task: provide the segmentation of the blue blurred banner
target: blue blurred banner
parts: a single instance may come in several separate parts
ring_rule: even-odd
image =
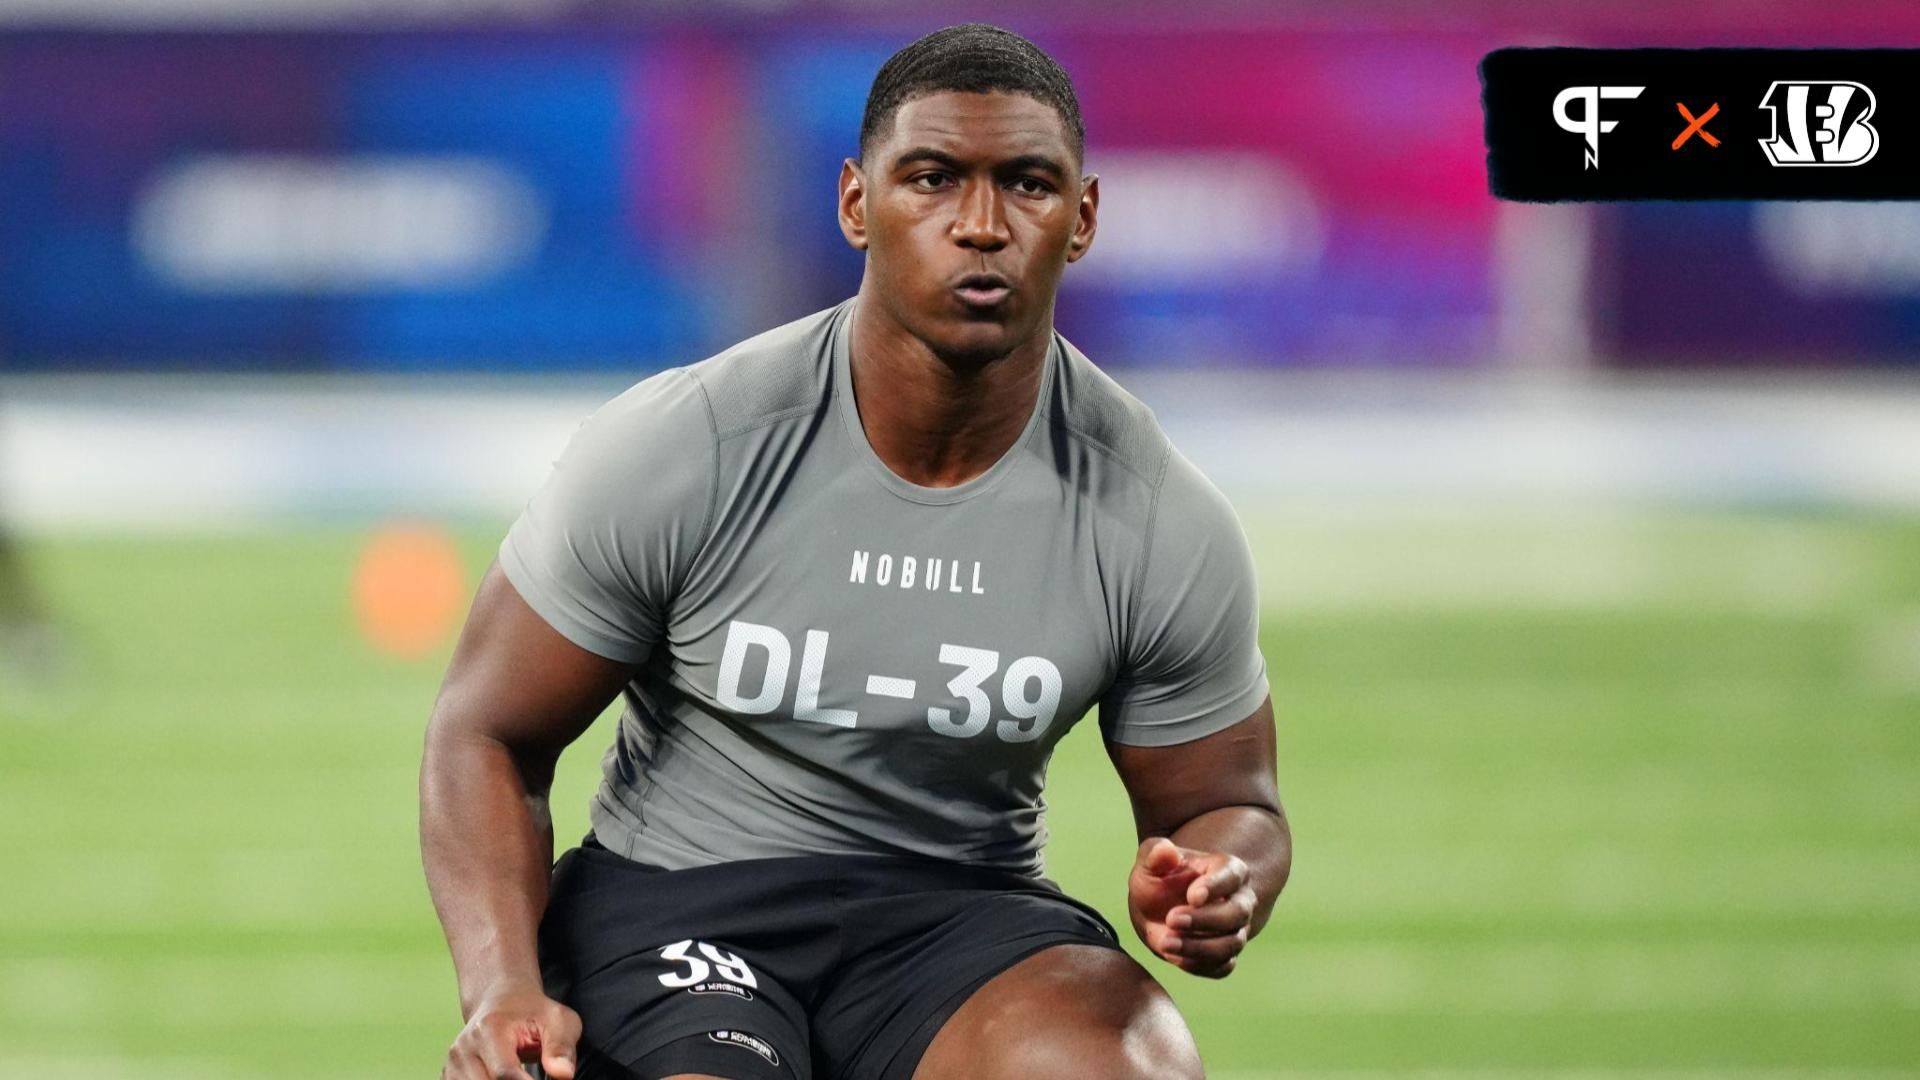
[[[749,332],[838,301],[856,288],[862,264],[834,223],[834,185],[875,70],[911,34],[829,26],[746,33],[674,28],[289,34],[39,34],[0,39],[0,368],[531,369],[662,366],[695,360]],[[1106,363],[1473,362],[1487,346],[1492,205],[1480,169],[1473,65],[1484,42],[1462,38],[1284,31],[1074,32],[1039,36],[1077,78],[1090,130],[1088,169],[1102,173],[1105,215],[1093,256],[1070,271],[1060,323]]]
[[[1605,352],[1627,366],[1720,366],[1760,364],[1797,369],[1883,363],[1920,366],[1920,203],[1785,201],[1764,203],[1652,204],[1619,207],[1604,237],[1600,291],[1609,298],[1596,325]]]
[[[738,176],[712,147],[735,89],[693,42],[633,36],[614,43],[577,36],[394,35],[19,38],[0,46],[0,349],[11,366],[269,367],[544,367],[684,355],[712,339],[729,314],[724,291],[710,287],[705,245]]]
[[[834,221],[835,184],[874,73],[891,52],[926,28],[821,20],[345,32],[40,32],[0,36],[0,370],[644,370],[696,360],[748,334],[839,301],[856,289],[862,266]],[[1075,77],[1089,129],[1087,169],[1102,176],[1101,230],[1089,257],[1068,270],[1057,321],[1102,364],[1447,367],[1494,363],[1516,320],[1591,325],[1598,357],[1619,364],[1914,361],[1920,320],[1920,219],[1907,204],[1657,204],[1600,208],[1593,263],[1563,232],[1513,230],[1487,191],[1477,61],[1513,36],[1488,30],[1255,27],[1094,29],[1083,14],[1034,35]],[[1583,312],[1533,312],[1525,278],[1590,282],[1561,301]],[[1649,40],[1615,28],[1600,43]]]

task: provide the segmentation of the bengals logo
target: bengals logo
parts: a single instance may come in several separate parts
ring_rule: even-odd
[[[1878,131],[1867,122],[1876,109],[1873,92],[1861,83],[1842,81],[1775,81],[1770,85],[1759,106],[1770,113],[1772,135],[1759,141],[1762,149],[1773,166],[1858,166],[1872,159],[1879,147]]]

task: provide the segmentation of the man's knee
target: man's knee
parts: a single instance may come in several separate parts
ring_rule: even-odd
[[[1040,1077],[1097,1080],[1202,1080],[1203,1073],[1197,1049],[1187,1027],[1176,1015],[1170,1021],[1141,1019],[1119,1029],[1103,1025],[1076,1027],[1067,1024],[1051,1025],[1031,1039],[1003,1048],[983,1075],[998,1080],[1029,1080]]]
[[[1062,1009],[1030,1038],[1006,1045],[1004,1059],[992,1074],[1000,1080],[1028,1080],[1036,1077],[1083,1078],[1107,1080],[1201,1080],[1203,1072],[1193,1036],[1173,1005],[1162,993],[1156,1000],[1145,1001],[1124,1017],[1076,1009]]]
[[[1099,1080],[1198,1080],[1204,1075],[1193,1036],[1170,998],[1145,970],[1122,952],[1089,947],[1066,947],[1036,955],[989,984],[954,1017],[953,1031],[943,1031],[919,1076],[931,1080],[962,1076],[984,1080],[1029,1080],[1036,1077]]]

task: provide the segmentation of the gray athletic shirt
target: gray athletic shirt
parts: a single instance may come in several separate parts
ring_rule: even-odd
[[[613,851],[670,869],[752,858],[834,853],[912,854],[1041,874],[1045,770],[1055,744],[1096,702],[1107,739],[1157,747],[1198,739],[1250,716],[1267,694],[1251,554],[1230,504],[1168,441],[1151,413],[1056,333],[1035,410],[1014,446],[982,475],[953,488],[922,488],[895,475],[870,448],[853,402],[848,361],[852,300],[750,339],[709,360],[650,376],[587,418],[502,544],[499,563],[524,600],[567,639],[601,656],[639,665],[590,815],[596,836]]]

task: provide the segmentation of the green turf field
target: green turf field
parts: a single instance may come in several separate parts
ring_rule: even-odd
[[[1195,1027],[1213,1076],[1895,1076],[1920,1072],[1920,522],[1821,516],[1571,512],[1386,514],[1322,511],[1250,517],[1267,596],[1266,645],[1281,725],[1282,783],[1299,837],[1295,884],[1237,975],[1205,985],[1159,966]],[[0,1076],[223,1080],[240,1077],[414,1078],[432,1076],[458,1022],[452,977],[416,860],[414,783],[420,734],[443,662],[383,661],[357,640],[346,598],[359,533],[338,529],[220,539],[46,539],[32,548],[34,566],[74,645],[67,690],[0,689]],[[1114,916],[1133,843],[1120,794],[1089,725],[1065,741],[1054,765],[1052,873]],[[564,763],[555,806],[562,836],[578,836],[607,721]],[[485,563],[494,528],[464,533],[473,574]]]

